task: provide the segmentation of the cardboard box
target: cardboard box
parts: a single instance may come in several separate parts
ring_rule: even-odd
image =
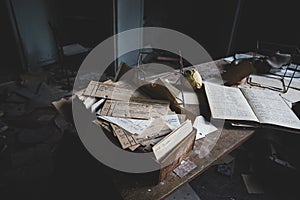
[[[182,161],[188,157],[193,149],[196,135],[196,129],[193,129],[193,130],[185,139],[181,141],[179,145],[170,152],[165,160],[165,162],[170,161],[171,164],[166,165],[162,164],[160,169],[155,171],[144,173],[132,173],[118,172],[114,175],[116,175],[116,180],[123,185],[126,185],[127,187],[146,186],[148,187],[157,185],[167,177],[169,173],[173,173],[172,172],[176,167],[180,165],[181,161]],[[158,162],[154,160],[153,160],[153,162]]]
[[[189,156],[189,155],[193,149],[196,135],[196,129],[193,129],[193,130],[185,139],[181,141],[179,145],[170,152],[167,158],[165,158],[163,163],[161,163],[161,167],[162,166],[160,170],[159,177],[158,181],[161,181],[165,179],[168,174],[178,166],[180,165],[181,161],[182,161]],[[166,165],[164,163],[172,163]]]

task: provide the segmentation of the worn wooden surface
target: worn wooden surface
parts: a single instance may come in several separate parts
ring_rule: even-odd
[[[214,162],[226,155],[241,145],[253,135],[254,130],[250,129],[236,129],[228,127],[227,128],[223,127],[222,121],[218,127],[218,131],[216,131],[208,135],[204,138],[196,141],[193,150],[188,158],[195,163],[197,167],[184,177],[180,178],[173,172],[169,173],[166,179],[154,186],[141,186],[143,187],[135,186],[129,187],[124,183],[116,181],[117,185],[116,186],[120,193],[123,199],[133,200],[142,199],[144,200],[163,199],[169,195],[182,185],[190,181],[197,176],[202,173],[208,168],[214,164]],[[220,78],[220,74],[222,73],[222,66],[226,63],[221,59],[216,61],[199,65],[196,66],[199,71],[204,79],[216,78]]]
[[[196,141],[192,152],[188,158],[195,163],[197,167],[184,177],[180,178],[173,172],[169,173],[166,179],[157,185],[153,187],[132,187],[128,189],[125,185],[121,185],[115,186],[120,190],[121,196],[125,199],[133,199],[131,200],[141,199],[145,200],[162,199],[166,197],[182,185],[190,181],[206,170],[208,168],[217,160],[221,158],[226,155],[239,146],[244,142],[251,137],[254,131],[249,129],[229,129],[224,128],[223,130],[219,130],[215,132],[210,134],[204,138]]]

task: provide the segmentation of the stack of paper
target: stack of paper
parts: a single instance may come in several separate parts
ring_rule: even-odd
[[[129,149],[133,151],[140,147],[143,150],[151,150],[154,145],[162,140],[173,131],[182,126],[186,116],[182,114],[177,114],[170,109],[170,101],[164,100],[158,100],[147,98],[128,98],[133,92],[127,88],[117,87],[115,83],[111,81],[107,82],[101,82],[91,81],[87,88],[79,93],[77,93],[78,98],[82,101],[87,109],[96,114],[97,118],[94,122],[113,134],[118,140],[123,149]]]

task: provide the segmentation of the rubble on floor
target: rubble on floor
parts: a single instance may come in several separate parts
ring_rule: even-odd
[[[8,84],[2,84],[0,92],[0,181],[0,187],[9,187],[10,184],[25,183],[42,180],[42,179],[51,175],[54,169],[53,160],[53,156],[60,143],[66,128],[70,126],[56,111],[51,102],[64,97],[69,94],[67,90],[62,90],[47,84],[44,79],[37,79],[26,76],[21,76],[22,81],[11,82]],[[29,78],[26,80],[23,78]]]

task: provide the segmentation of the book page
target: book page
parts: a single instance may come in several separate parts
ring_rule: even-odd
[[[293,112],[279,95],[278,93],[268,90],[251,89],[245,88],[241,88],[241,90],[245,96],[260,122],[261,123],[270,124],[296,129],[300,129],[300,121],[296,115]]]
[[[258,122],[258,120],[247,101],[242,93],[239,88],[235,88],[218,85],[206,82],[205,84],[205,89],[209,104],[212,115],[213,118],[218,119],[241,120]]]

